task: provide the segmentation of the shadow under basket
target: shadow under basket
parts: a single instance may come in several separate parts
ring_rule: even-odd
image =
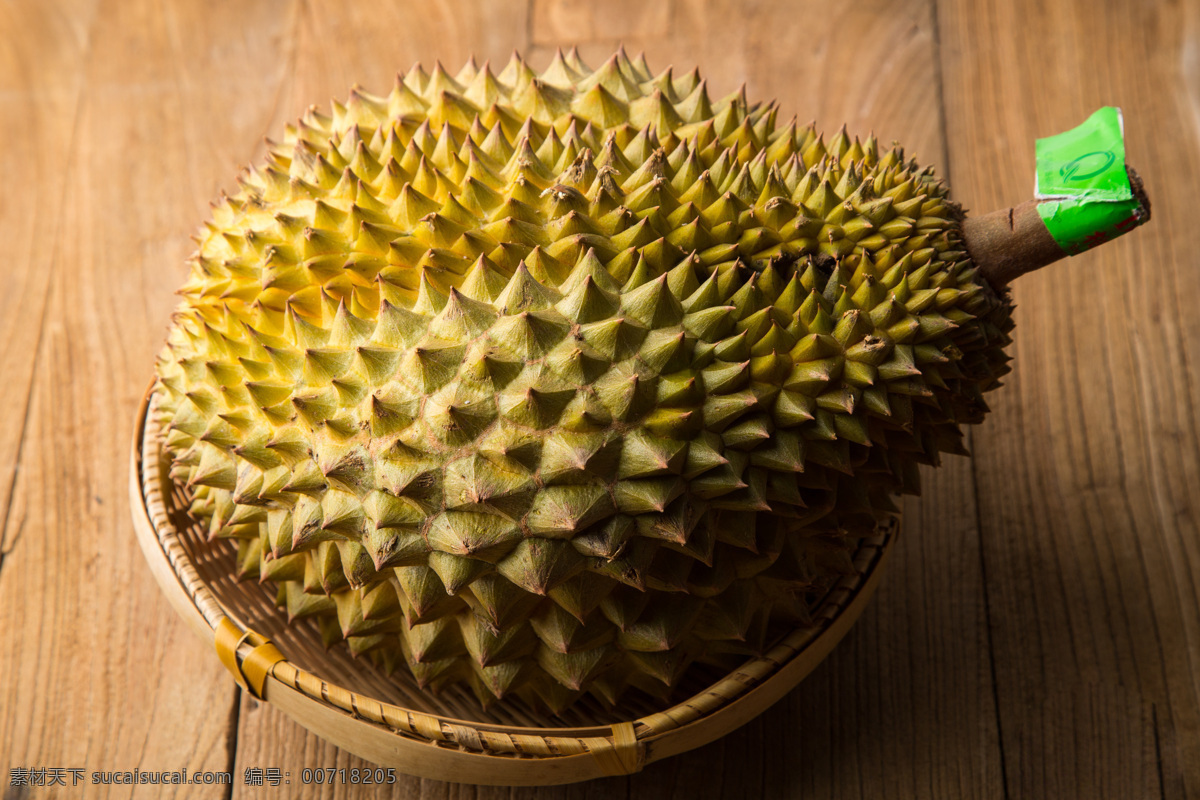
[[[612,710],[586,697],[556,717],[507,699],[483,710],[469,690],[458,686],[433,694],[422,690],[404,669],[390,676],[351,656],[344,646],[326,650],[315,625],[302,621],[290,624],[269,586],[235,580],[234,547],[226,541],[208,542],[201,524],[187,512],[189,501],[183,488],[172,481],[151,407],[156,396],[151,388],[139,406],[131,455],[131,504],[136,534],[154,575],[172,605],[216,652],[239,684],[324,739],[371,762],[422,778],[491,785],[553,785],[637,772],[647,764],[709,743],[760,715],[814,669],[857,620],[878,582],[898,529],[894,523],[862,543],[853,556],[858,574],[841,579],[813,609],[814,624],[785,636],[762,657],[753,658],[731,673],[701,664],[688,669],[670,702],[656,704],[646,697],[629,697]]]

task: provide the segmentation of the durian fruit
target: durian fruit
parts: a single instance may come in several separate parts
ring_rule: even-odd
[[[849,552],[896,513],[895,494],[919,491],[918,466],[963,450],[959,425],[983,418],[984,395],[1005,372],[1011,304],[979,276],[963,246],[961,212],[929,168],[840,131],[829,138],[737,93],[713,100],[698,72],[655,74],[621,51],[594,71],[571,52],[538,75],[517,55],[499,74],[470,62],[457,73],[413,67],[384,97],[356,89],[327,115],[313,107],[219,203],[202,231],[158,371],[166,447],[210,534],[236,544],[240,576],[272,583],[290,618],[314,618],[325,639],[390,670],[408,670],[423,687],[467,683],[485,704],[511,694],[558,712],[586,693],[612,704],[629,688],[662,697],[696,659],[721,663],[761,652],[779,633],[807,623],[810,607],[837,578],[852,571]]]

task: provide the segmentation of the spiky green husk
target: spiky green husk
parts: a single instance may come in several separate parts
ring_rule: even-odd
[[[1004,370],[1010,307],[977,277],[961,244],[960,213],[928,169],[840,132],[828,144],[809,127],[777,126],[775,106],[749,106],[741,92],[712,103],[698,74],[656,76],[620,53],[595,72],[562,55],[539,78],[517,57],[498,76],[469,64],[456,76],[413,68],[385,98],[356,91],[327,117],[312,109],[218,205],[201,239],[159,370],[174,478],[187,483],[212,536],[237,540],[241,574],[273,582],[290,617],[316,617],[326,637],[393,669],[403,663],[424,686],[468,681],[483,701],[517,692],[559,710],[586,691],[612,702],[629,686],[661,694],[693,660],[759,652],[778,631],[805,621],[810,603],[849,567],[848,548],[894,512],[893,494],[918,491],[917,465],[962,449],[958,424],[978,421],[986,409],[981,396]]]

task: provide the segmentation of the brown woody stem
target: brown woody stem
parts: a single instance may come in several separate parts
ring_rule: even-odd
[[[1036,270],[1063,258],[1067,255],[1049,233],[1037,210],[1038,200],[1030,200],[1017,206],[966,219],[963,225],[963,233],[967,249],[983,277],[996,289],[1001,289],[1023,274]],[[1150,213],[1150,203],[1140,178],[1132,168],[1127,168],[1132,190],[1144,209],[1147,220]]]

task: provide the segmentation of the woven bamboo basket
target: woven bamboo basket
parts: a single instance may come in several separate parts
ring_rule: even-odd
[[[171,482],[152,409],[155,399],[152,385],[139,407],[131,455],[131,499],[133,520],[139,541],[156,579],[174,607],[217,654],[239,685],[276,707],[319,736],[371,762],[424,778],[490,785],[554,785],[637,772],[647,764],[709,743],[760,715],[816,667],[858,618],[879,580],[896,535],[895,524],[860,545],[853,562],[859,574],[842,579],[814,608],[814,626],[793,631],[765,654],[728,673],[698,665],[686,673],[672,705],[655,707],[650,700],[633,699],[614,711],[584,700],[555,718],[513,701],[502,701],[484,711],[467,690],[450,689],[434,695],[421,691],[407,673],[387,676],[339,648],[325,649],[315,626],[302,622],[289,624],[267,587],[234,580],[234,550],[227,542],[208,542],[199,523],[187,513],[189,501],[182,487]]]

